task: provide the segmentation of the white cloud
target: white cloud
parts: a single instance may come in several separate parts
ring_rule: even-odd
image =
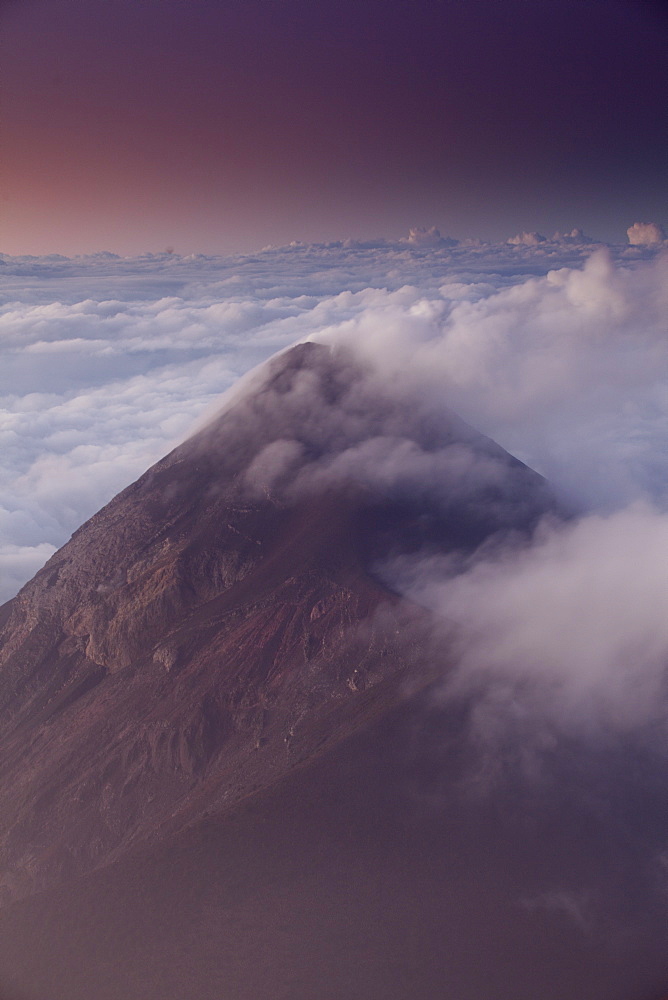
[[[44,564],[56,550],[57,547],[44,542],[37,545],[23,545],[7,543],[0,545],[0,566],[2,566],[2,581],[5,592],[10,595],[17,590],[26,580],[31,578]]]
[[[637,222],[628,228],[627,232],[628,240],[631,245],[651,245],[661,243],[666,239],[665,232],[661,226],[655,223],[641,223]]]
[[[588,506],[614,508],[645,495],[662,504],[668,482],[665,453],[668,425],[668,319],[668,258],[659,256],[630,266],[620,266],[605,249],[594,251],[582,268],[559,268],[490,293],[467,295],[461,287],[443,283],[439,295],[414,293],[411,301],[388,298],[378,311],[365,313],[330,332],[330,338],[348,343],[389,380],[411,387],[419,398],[429,392],[542,474],[575,501]]]
[[[563,233],[559,231],[555,232],[552,238],[555,242],[583,244],[591,244],[593,241],[583,233],[582,229],[578,228],[573,228],[569,233]]]
[[[458,241],[448,238],[442,238],[440,231],[433,226],[428,228],[422,227],[413,227],[409,230],[409,234],[406,241],[409,245],[417,247],[430,248],[442,246],[456,246]]]
[[[522,232],[510,238],[509,238],[507,242],[512,245],[536,246],[542,243],[546,242],[546,237],[536,232]]]
[[[438,612],[448,644],[457,646],[457,667],[447,682],[447,697],[475,697],[474,732],[483,742],[494,741],[517,725],[526,741],[533,731],[543,737],[546,726],[578,736],[609,732],[628,732],[664,720],[668,696],[668,618],[664,607],[668,588],[668,514],[640,504],[607,516],[589,515],[568,524],[543,523],[532,545],[510,548],[474,559],[466,571],[454,573],[450,559],[404,560],[392,568],[393,575],[409,595]]]

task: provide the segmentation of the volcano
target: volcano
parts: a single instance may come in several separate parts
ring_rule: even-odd
[[[392,584],[393,559],[437,553],[460,558],[499,537],[529,535],[541,517],[560,510],[543,479],[435,401],[383,386],[371,370],[345,352],[305,342],[254,372],[213,421],[163,459],[89,520],[0,613],[0,815],[0,982],[6,997],[27,1000],[274,1000],[534,997],[648,1000],[667,969],[661,897],[645,857],[656,857],[666,825],[659,780],[638,748],[618,748],[583,764],[571,747],[554,759],[554,783],[529,799],[520,788],[476,799],[466,792],[465,708],[441,705],[433,692],[452,665],[453,651],[427,611],[402,597]],[[590,808],[589,792],[593,773],[607,808]]]

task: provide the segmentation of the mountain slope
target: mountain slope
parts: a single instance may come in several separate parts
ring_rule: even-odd
[[[0,637],[1,807],[5,819],[0,847],[0,880],[6,898],[23,895],[61,878],[107,864],[139,844],[156,841],[270,783],[386,709],[397,699],[408,671],[416,685],[428,658],[427,617],[381,584],[374,569],[383,557],[432,545],[440,550],[471,549],[494,531],[528,527],[552,503],[541,479],[446,411],[398,402],[348,357],[305,343],[274,360],[210,425],[166,457],[86,523],[3,611]],[[406,469],[416,462],[433,466],[432,484],[418,492]]]

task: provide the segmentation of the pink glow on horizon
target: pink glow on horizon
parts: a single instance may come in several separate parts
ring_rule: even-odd
[[[12,253],[82,252],[103,248],[128,254],[173,245],[184,252],[250,250],[268,243],[403,235],[411,225],[436,225],[447,235],[501,239],[521,229],[555,230],[579,225],[602,238],[623,240],[630,218],[667,220],[664,139],[658,129],[667,88],[662,66],[667,28],[626,2],[573,5],[540,0],[530,10],[518,0],[503,5],[486,0],[474,10],[447,3],[438,6],[343,2],[336,6],[288,0],[276,7],[256,0],[228,9],[210,1],[118,0],[112,8],[101,0],[23,0],[2,10],[3,157],[1,250]],[[615,67],[624,64],[625,81]]]

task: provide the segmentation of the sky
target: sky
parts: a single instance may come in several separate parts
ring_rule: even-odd
[[[89,253],[104,250],[126,255],[175,249],[179,254],[249,252],[294,241],[399,238],[413,226],[437,226],[445,236],[500,241],[519,231],[568,231],[578,225],[597,240],[622,243],[632,221],[668,223],[667,170],[668,14],[663,0],[418,0],[408,3],[397,0],[247,0],[227,3],[199,0],[1,0],[0,25],[3,151],[0,178],[0,249],[8,254]]]

